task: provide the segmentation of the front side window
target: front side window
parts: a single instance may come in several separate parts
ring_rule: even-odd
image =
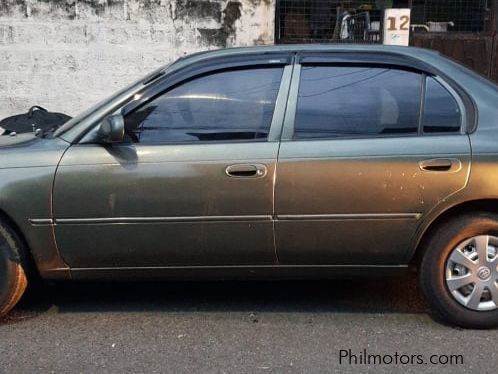
[[[398,135],[417,134],[418,130],[420,113],[420,97],[422,81],[422,76],[416,72],[379,67],[312,66],[302,66],[295,123],[294,139],[305,139],[348,137],[389,136]]]
[[[431,77],[427,77],[422,124],[424,133],[436,133],[459,132],[461,125],[461,111],[456,101],[453,97],[438,81]]]
[[[225,71],[215,73],[191,80],[173,88],[125,116],[125,128],[132,141],[147,144],[165,144],[222,141],[259,141],[267,139],[283,71],[281,67]]]

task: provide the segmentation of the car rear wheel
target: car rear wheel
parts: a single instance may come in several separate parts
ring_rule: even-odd
[[[18,302],[24,293],[28,283],[26,273],[25,258],[25,254],[22,242],[12,229],[7,225],[0,221],[0,317],[5,316]]]
[[[498,216],[490,213],[478,213],[459,217],[444,224],[436,229],[426,244],[426,249],[420,265],[420,285],[428,303],[436,317],[465,328],[490,328],[498,326]]]

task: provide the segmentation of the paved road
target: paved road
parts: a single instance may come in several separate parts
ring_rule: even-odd
[[[62,284],[49,289],[44,296],[31,296],[20,305],[11,316],[0,324],[0,371],[8,373],[60,372],[173,373],[280,373],[371,372],[381,373],[400,372],[477,373],[494,373],[498,364],[498,331],[465,331],[435,323],[426,313],[426,307],[419,297],[415,281],[412,276],[400,279],[372,279],[364,281],[287,282],[235,282],[127,284]],[[363,348],[370,354],[381,354],[383,359],[395,359],[396,351],[400,355],[422,354],[425,361],[432,355],[463,355],[464,365],[387,365],[349,365],[347,359],[339,360],[340,349],[352,351],[359,361]]]

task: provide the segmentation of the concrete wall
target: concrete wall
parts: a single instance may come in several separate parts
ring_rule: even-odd
[[[52,110],[74,115],[123,86],[148,72],[185,54],[201,50],[225,47],[273,43],[275,5],[272,0],[18,0],[0,0],[0,118],[26,111],[31,105],[38,104]]]

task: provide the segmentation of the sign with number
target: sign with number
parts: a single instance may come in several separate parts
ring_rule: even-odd
[[[394,45],[409,46],[410,16],[410,9],[406,9],[385,9],[384,17],[383,44]]]

